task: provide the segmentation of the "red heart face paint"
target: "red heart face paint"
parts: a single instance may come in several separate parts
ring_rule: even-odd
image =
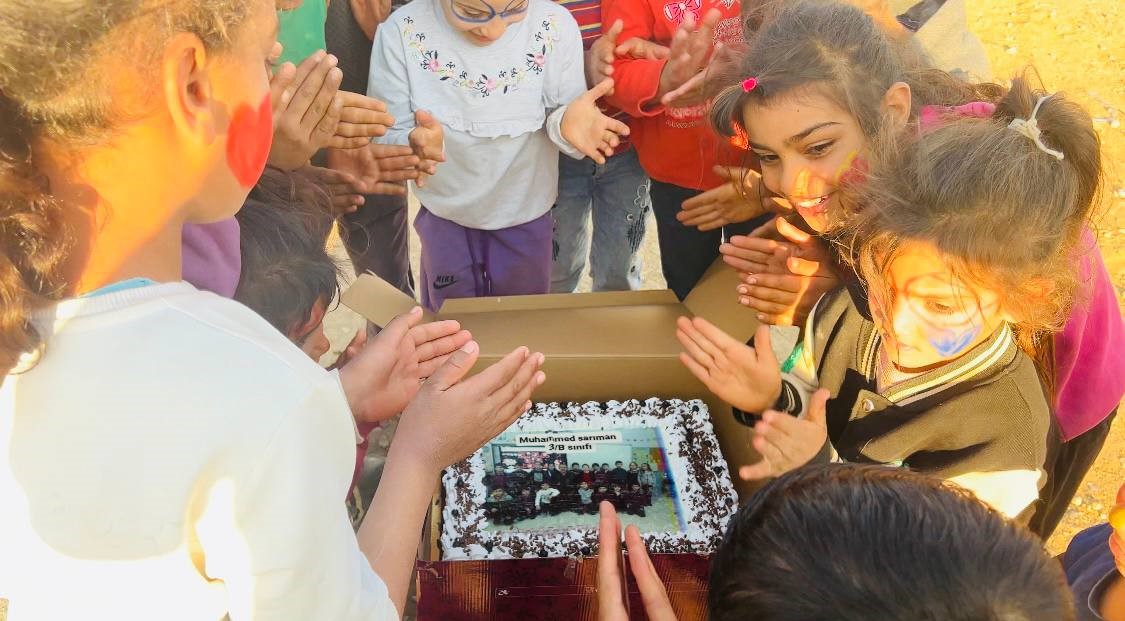
[[[272,108],[268,92],[256,110],[244,102],[235,109],[230,122],[227,139],[227,156],[228,164],[238,182],[244,187],[249,188],[256,184],[265,167],[272,142]]]

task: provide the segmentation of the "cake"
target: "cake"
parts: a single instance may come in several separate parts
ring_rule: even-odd
[[[704,402],[650,399],[643,401],[538,404],[490,443],[466,459],[445,470],[442,480],[444,497],[440,543],[444,561],[597,555],[597,505],[603,499],[614,503],[623,524],[636,523],[651,553],[711,553],[717,548],[728,521],[737,507],[737,499]]]

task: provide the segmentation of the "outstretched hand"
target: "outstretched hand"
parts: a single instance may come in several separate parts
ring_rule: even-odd
[[[768,326],[760,326],[756,332],[753,348],[735,339],[701,317],[690,319],[681,316],[677,321],[677,338],[686,351],[680,353],[680,360],[710,391],[724,401],[746,412],[762,412],[776,403],[781,391],[780,367],[772,351]]]
[[[416,307],[408,313],[395,318],[339,371],[341,383],[354,415],[358,422],[373,423],[384,421],[402,412],[417,394],[422,381],[436,371],[452,354],[471,340],[471,334],[461,329],[457,321],[441,321],[423,324],[421,308]]]
[[[742,282],[737,289],[739,303],[756,311],[758,320],[773,325],[802,325],[817,301],[825,294],[840,285],[841,277],[836,271],[834,257],[824,241],[799,229],[782,216],[758,228],[748,236],[735,236],[720,246],[720,252],[726,263],[739,271]]]
[[[829,390],[819,389],[812,395],[810,404],[805,416],[800,418],[784,413],[771,410],[765,411],[754,428],[755,434],[752,445],[762,456],[762,461],[738,469],[740,478],[749,481],[775,477],[808,464],[820,451],[827,439],[826,412],[826,403],[829,397]]]
[[[419,159],[418,167],[420,172],[416,182],[419,187],[423,186],[427,176],[435,174],[437,164],[445,160],[444,151],[444,137],[442,125],[432,114],[424,110],[416,110],[415,115],[416,127],[409,133],[409,141],[414,153]]]
[[[766,213],[767,207],[759,198],[761,175],[752,169],[739,167],[729,167],[716,165],[712,169],[717,175],[726,180],[723,184],[695,196],[683,202],[681,211],[675,217],[686,226],[696,226],[701,232],[721,228],[730,224],[744,222]]]
[[[613,65],[616,59],[621,58],[656,60],[668,59],[670,52],[668,48],[657,43],[634,36],[620,44],[616,43],[624,27],[622,20],[618,19],[594,42],[587,53],[585,63],[587,86],[591,87],[612,76],[614,71]]]
[[[623,592],[625,581],[625,569],[621,564],[621,524],[613,505],[607,501],[602,501],[599,506],[599,550],[597,570],[598,617],[599,621],[628,621],[629,615],[626,604],[627,593]],[[625,529],[625,541],[628,554],[629,567],[640,592],[646,615],[650,621],[677,621],[666,590],[652,563],[638,529],[634,524]]]
[[[716,9],[710,9],[703,17],[696,28],[697,24],[691,13],[687,14],[674,35],[669,50],[669,57],[661,73],[658,90],[649,106],[663,105],[664,96],[679,89],[695,76],[703,71],[707,65],[713,50],[714,30],[721,17],[721,13]]]
[[[581,152],[599,164],[604,164],[607,157],[611,156],[620,142],[619,136],[629,135],[629,129],[627,125],[602,113],[595,102],[603,96],[613,92],[613,79],[605,79],[595,87],[587,91],[570,103],[563,115],[560,128],[563,138]]]
[[[370,143],[363,147],[355,149],[329,149],[327,153],[327,163],[330,168],[349,174],[361,183],[365,194],[405,195],[406,189],[404,182],[417,179],[419,175],[418,166],[420,162],[410,146]]]
[[[435,473],[472,453],[510,426],[517,418],[531,407],[530,397],[533,391],[545,381],[546,376],[540,369],[545,359],[544,354],[531,352],[525,347],[517,348],[502,359],[474,376],[464,379],[480,355],[477,342],[469,341],[451,355],[444,358],[441,365],[433,371],[404,412],[397,428],[394,443],[417,459],[421,459]]]
[[[329,145],[336,133],[343,109],[343,100],[336,95],[343,76],[335,56],[319,51],[304,60],[292,71],[284,65],[275,73],[271,81],[271,99],[273,103],[274,135],[268,161],[271,165],[289,172],[305,165],[316,151]]]

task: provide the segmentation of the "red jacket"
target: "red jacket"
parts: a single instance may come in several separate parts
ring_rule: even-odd
[[[660,76],[666,61],[620,58],[614,63],[615,92],[606,100],[631,116],[631,141],[637,150],[642,167],[655,180],[697,190],[711,189],[723,181],[710,170],[715,164],[740,165],[743,153],[715,133],[706,117],[707,105],[666,109],[658,104],[641,108],[643,104],[651,102],[658,90]],[[603,24],[611,24],[620,18],[625,28],[617,39],[620,43],[636,36],[668,47],[679,25],[688,13],[695,15],[697,21],[713,7],[723,14],[715,30],[715,39],[729,45],[742,41],[741,9],[739,0],[603,0]]]

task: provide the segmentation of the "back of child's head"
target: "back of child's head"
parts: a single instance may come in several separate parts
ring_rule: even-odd
[[[761,489],[733,518],[712,563],[709,594],[710,618],[714,621],[897,621],[906,619],[944,621],[1060,621],[1074,618],[1069,592],[1061,569],[1028,531],[1004,519],[965,490],[905,469],[849,464],[810,466],[786,474]]]
[[[1022,346],[1035,358],[1042,378],[1050,390],[1053,366],[1049,350],[1041,347],[1040,331],[1061,328],[1069,313],[1077,285],[1076,244],[1097,203],[1102,175],[1099,138],[1086,111],[1060,94],[1034,89],[1027,78],[1017,78],[989,119],[946,115],[936,128],[885,137],[872,152],[870,169],[865,179],[842,204],[851,213],[847,227],[859,272],[872,288],[878,287],[886,267],[904,242],[919,241],[932,245],[959,278],[997,293],[1001,307],[1012,319]]]
[[[723,63],[711,70],[707,90],[713,97],[709,120],[720,134],[733,137],[741,133],[743,109],[752,102],[767,106],[811,87],[854,117],[865,136],[875,137],[884,125],[883,98],[890,88],[899,81],[909,85],[913,94],[911,104],[913,113],[926,104],[959,104],[975,99],[994,99],[998,89],[991,84],[969,85],[930,67],[923,53],[910,38],[891,38],[869,13],[855,5],[823,0],[770,0],[756,4],[747,14],[748,47],[731,62]]]
[[[326,251],[320,224],[322,220],[316,207],[303,205],[300,201],[286,202],[259,188],[248,199],[236,216],[240,226],[242,265],[240,280],[234,298],[256,312],[289,338],[296,339],[300,328],[308,323],[318,304],[327,305],[333,300],[338,290],[339,267]]]
[[[108,85],[129,83],[127,78],[155,74],[161,47],[171,34],[184,31],[196,34],[209,49],[223,49],[252,11],[245,2],[233,0],[196,0],[189,2],[161,3],[138,0],[77,0],[65,2],[0,2],[0,151],[0,300],[0,370],[8,369],[21,353],[37,351],[42,339],[29,320],[30,312],[74,292],[64,273],[77,232],[65,228],[64,206],[53,194],[37,149],[42,141],[49,141],[64,149],[85,147],[103,140],[110,131],[139,114],[139,101],[130,101],[131,108],[115,100],[116,91]]]

